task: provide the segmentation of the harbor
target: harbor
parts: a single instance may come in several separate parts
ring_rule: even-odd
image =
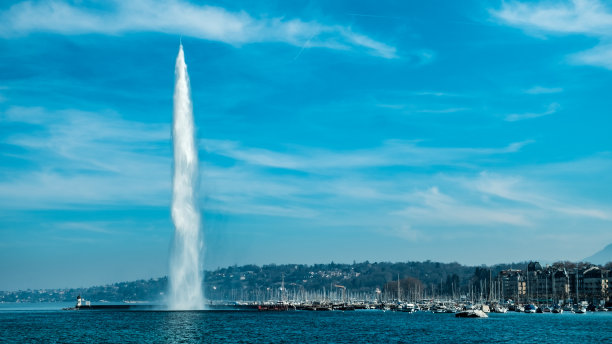
[[[546,313],[555,314],[568,313],[585,314],[589,312],[612,312],[612,302],[597,306],[584,302],[574,305],[568,304],[551,306],[547,305],[521,304],[512,301],[504,302],[491,302],[475,303],[458,300],[421,300],[417,302],[400,301],[388,302],[372,302],[361,300],[352,300],[347,302],[331,301],[273,301],[259,302],[237,301],[233,302],[219,301],[211,301],[206,304],[204,311],[257,311],[262,312],[271,311],[275,312],[290,311],[380,311],[403,312],[408,313],[425,312],[437,314],[454,314],[458,317],[487,317],[486,314],[493,313],[503,314],[508,313]],[[62,310],[129,310],[133,311],[156,310],[166,310],[167,308],[161,304],[109,303],[92,303],[79,297],[74,307],[67,307]]]
[[[395,311],[373,310],[338,311],[222,311],[79,311],[43,310],[39,311],[0,311],[0,332],[7,343],[49,342],[56,338],[64,342],[87,343],[118,343],[127,341],[144,343],[203,342],[213,343],[230,342],[249,343],[253,342],[270,343],[292,342],[329,343],[387,343],[426,342],[473,343],[602,343],[609,339],[609,329],[612,324],[612,312],[590,312],[584,315],[565,313],[559,315],[548,313],[548,315],[511,312],[503,314],[487,312],[488,318],[458,318],[455,314],[420,311],[412,313]],[[27,326],[27,331],[13,324]]]

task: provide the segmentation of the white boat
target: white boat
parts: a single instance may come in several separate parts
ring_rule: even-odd
[[[497,305],[493,307],[493,312],[496,313],[507,313],[508,309],[502,306],[498,305]]]
[[[564,309],[557,305],[555,305],[552,310],[552,313],[560,314],[563,313]]]
[[[411,303],[407,303],[409,304],[403,304],[400,308],[399,310],[403,312],[413,313],[417,311],[417,307],[413,304]]]
[[[455,314],[455,317],[470,318],[488,318],[487,314],[481,310],[468,310],[459,312]]]
[[[536,313],[537,309],[535,305],[531,304],[529,304],[525,306],[525,308],[524,312],[527,313]]]
[[[455,313],[455,311],[451,306],[450,308],[443,304],[439,304],[433,307],[433,313]]]
[[[573,311],[577,314],[584,314],[586,313],[586,309],[584,308],[585,307],[579,306]]]

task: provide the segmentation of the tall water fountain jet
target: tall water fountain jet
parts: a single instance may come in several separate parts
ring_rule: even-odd
[[[182,43],[176,60],[173,120],[174,169],[173,182],[172,217],[175,229],[174,238],[170,261],[168,309],[177,310],[204,309],[204,299],[202,291],[202,278],[200,267],[200,253],[202,245],[202,240],[200,232],[201,222],[199,210],[196,200],[196,189],[198,178],[198,159],[196,147],[194,141],[194,124],[189,79],[185,62]]]

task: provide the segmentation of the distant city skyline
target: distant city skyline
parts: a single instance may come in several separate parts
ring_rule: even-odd
[[[174,62],[181,39],[190,76],[200,164],[200,200],[206,245],[204,266],[209,269],[237,264],[360,262],[365,261],[440,261],[476,265],[527,261],[583,260],[612,242],[612,148],[609,87],[612,83],[612,4],[594,0],[552,1],[313,1],[279,2],[154,0],[96,2],[53,1],[9,2],[0,5],[0,290],[83,287],[166,275],[173,228],[170,216],[172,169],[171,129]]]

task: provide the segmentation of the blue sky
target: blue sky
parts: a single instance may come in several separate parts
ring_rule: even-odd
[[[84,286],[165,275],[173,228],[170,217],[172,158],[171,133],[174,62],[181,36],[191,80],[201,170],[200,197],[206,242],[205,267],[210,268],[238,264],[429,260],[481,264],[539,259],[547,261],[583,259],[612,242],[612,159],[611,147],[612,6],[602,1],[291,1],[59,1],[2,2],[0,10],[0,290]]]

